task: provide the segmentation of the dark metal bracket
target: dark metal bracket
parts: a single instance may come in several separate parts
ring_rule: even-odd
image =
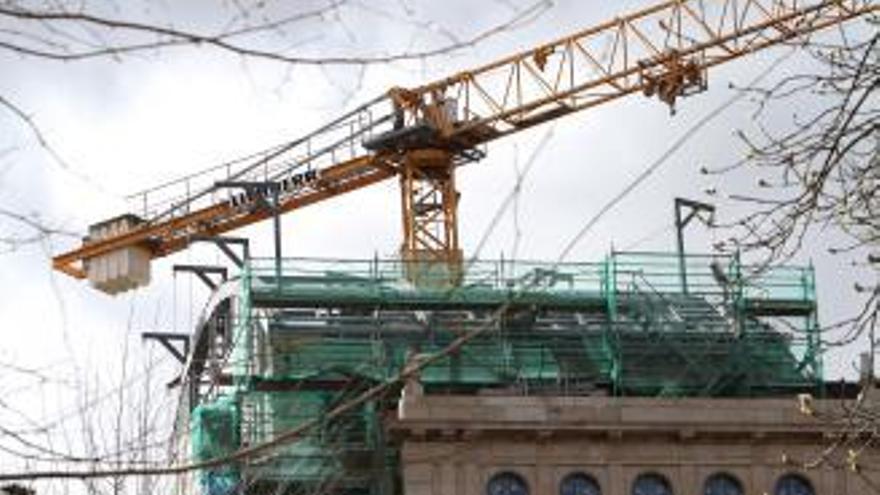
[[[215,244],[240,270],[244,265],[244,261],[250,257],[249,250],[249,242],[248,238],[217,236],[197,236],[192,239],[193,242],[209,242]],[[241,248],[241,255],[235,252],[232,248],[235,244]]]
[[[282,190],[282,184],[279,182],[267,181],[221,181],[214,184],[214,188],[232,188],[243,189],[247,197],[256,199],[258,204],[272,212],[273,216],[276,279],[280,285],[282,250],[281,238],[280,207],[280,194]],[[271,197],[271,202],[268,201],[267,197]]]
[[[219,284],[226,281],[228,276],[226,268],[217,266],[199,265],[174,265],[172,269],[175,273],[180,272],[193,273],[212,290],[216,290]],[[220,279],[219,283],[212,279],[209,275],[219,275]]]
[[[166,350],[182,364],[185,364],[190,350],[190,339],[188,334],[167,332],[143,332],[141,335],[143,340],[154,340],[160,343]],[[180,342],[180,348],[176,347],[172,342]]]
[[[692,200],[681,198],[675,198],[675,225],[677,233],[677,246],[679,262],[679,266],[682,292],[688,294],[684,241],[684,230],[691,220],[695,218],[710,226],[714,223],[715,206]],[[705,211],[709,214],[708,218],[704,218],[698,214]],[[683,217],[683,209],[689,209],[687,215]]]

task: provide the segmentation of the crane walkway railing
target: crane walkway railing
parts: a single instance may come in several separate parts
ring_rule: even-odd
[[[331,122],[298,139],[269,148],[129,195],[130,211],[151,222],[168,220],[225,201],[235,202],[240,192],[233,189],[217,189],[216,184],[223,182],[276,182],[281,184],[282,192],[294,189],[318,178],[322,169],[367,155],[361,143],[390,128],[392,106],[385,95],[373,99]]]

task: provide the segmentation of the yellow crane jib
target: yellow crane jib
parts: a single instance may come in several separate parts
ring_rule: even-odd
[[[458,241],[456,167],[484,158],[483,144],[518,131],[633,94],[655,97],[673,108],[678,99],[706,90],[710,68],[784,42],[800,40],[811,33],[880,10],[875,0],[675,0],[659,3],[507,57],[416,88],[394,88],[299,139],[137,194],[139,210],[93,225],[80,247],[52,258],[54,268],[77,278],[88,278],[97,289],[113,294],[148,283],[150,260],[185,249],[193,238],[216,235],[269,218],[273,213],[255,206],[258,197],[217,190],[216,183],[255,180],[279,182],[278,210],[287,212],[398,176],[400,183],[403,231],[400,251],[410,281],[454,284],[460,279],[462,254]]]

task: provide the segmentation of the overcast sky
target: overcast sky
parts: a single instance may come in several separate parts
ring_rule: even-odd
[[[29,128],[11,112],[0,110],[0,208],[38,215],[48,223],[82,234],[90,224],[127,211],[123,195],[296,137],[394,86],[413,86],[602,21],[647,3],[643,1],[595,2],[559,0],[530,23],[444,57],[385,65],[315,68],[246,60],[205,47],[170,49],[111,60],[63,63],[27,58],[0,51],[0,94],[28,112],[67,165],[58,164],[39,146]],[[50,421],[82,401],[70,393],[86,384],[95,396],[118,385],[125,348],[131,370],[162,359],[153,384],[173,404],[173,396],[162,389],[175,370],[163,352],[139,341],[142,330],[188,331],[207,294],[197,282],[169,273],[172,263],[210,263],[221,260],[210,248],[191,249],[154,264],[152,286],[113,298],[49,269],[48,255],[77,246],[76,240],[58,236],[51,245],[32,244],[0,256],[0,307],[5,337],[0,350],[0,363],[40,371],[40,376],[4,370],[0,397],[14,399],[22,413],[0,406],[0,424],[18,427]],[[518,200],[519,258],[553,260],[587,220],[699,119],[731,97],[730,83],[744,85],[786,51],[771,50],[711,71],[708,92],[680,102],[675,117],[659,101],[632,96],[490,144],[488,158],[459,171],[461,244],[469,255],[482,236],[501,202],[515,184],[517,170],[549,131],[553,133],[524,184]],[[743,153],[733,134],[735,129],[752,129],[753,103],[743,99],[701,130],[657,173],[591,230],[570,255],[569,260],[598,260],[613,247],[672,251],[673,198],[678,196],[718,203],[721,218],[732,218],[736,207],[702,192],[709,187],[725,191],[747,186],[754,177],[702,177],[698,168],[734,163]],[[447,30],[463,39],[504,22],[531,4],[528,0],[485,1],[453,0],[442,2],[391,0],[356,2],[289,29],[284,40],[308,56],[395,53],[441,46],[450,42]],[[282,220],[286,255],[361,258],[393,256],[399,246],[401,225],[397,182],[393,180],[288,215]],[[851,259],[826,256],[827,240],[815,240],[799,260],[817,267],[821,319],[826,323],[853,311]],[[207,2],[193,2],[186,10],[162,1],[136,7],[100,3],[101,12],[117,17],[175,20],[178,25],[195,28],[224,22],[235,10],[218,11]],[[516,236],[513,213],[510,209],[484,249],[482,257],[509,256]],[[856,348],[852,347],[825,356],[827,378],[852,377]],[[270,223],[245,229],[256,255],[271,255]],[[688,248],[705,252],[720,235],[695,226],[688,236]],[[792,56],[769,79],[811,67],[805,57]],[[27,228],[0,218],[0,234],[27,234]],[[284,9],[309,10],[326,2],[291,2]],[[772,125],[783,125],[788,116],[776,113]],[[65,425],[72,436],[83,424]]]

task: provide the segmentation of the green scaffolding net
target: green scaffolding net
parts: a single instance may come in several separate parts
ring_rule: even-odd
[[[224,396],[196,406],[191,413],[191,435],[192,455],[195,462],[200,462],[224,458],[234,453],[241,446],[241,424],[239,412],[239,406],[235,397]],[[231,493],[239,482],[239,472],[233,463],[205,470],[199,473],[199,481],[205,494],[213,495]]]
[[[679,256],[660,253],[613,253],[601,262],[560,264],[516,261],[483,261],[466,264],[459,285],[445,287],[440,282],[416,286],[407,281],[400,261],[284,259],[278,272],[275,260],[250,259],[240,281],[233,352],[233,394],[199,406],[193,413],[193,456],[202,460],[247,445],[255,445],[307,424],[312,425],[304,435],[237,470],[209,472],[204,476],[217,486],[229,486],[243,479],[269,493],[310,492],[392,494],[396,450],[383,433],[382,414],[392,410],[396,396],[373,400],[330,422],[323,419],[329,410],[371,386],[392,379],[416,358],[435,355],[461,336],[480,329],[481,335],[422,369],[418,377],[426,393],[438,393],[587,394],[654,397],[710,396],[717,397],[775,396],[817,390],[822,380],[813,271],[808,267],[788,267],[759,270],[741,263],[736,256]]]

